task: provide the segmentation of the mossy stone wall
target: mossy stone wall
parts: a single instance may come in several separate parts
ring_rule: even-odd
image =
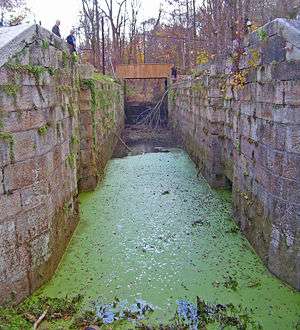
[[[275,20],[262,28],[264,33],[259,32],[248,35],[237,63],[235,56],[228,60],[201,65],[195,75],[186,80],[178,81],[171,92],[169,100],[170,117],[175,131],[183,137],[188,151],[196,163],[200,171],[212,186],[221,187],[232,184],[234,216],[237,222],[259,255],[273,273],[296,288],[300,290],[300,268],[299,263],[300,241],[300,75],[300,56],[297,50],[300,46],[300,34],[295,21]]]
[[[79,65],[76,58],[70,55],[66,43],[41,27],[28,28],[24,41],[19,35],[15,41],[15,49],[19,50],[0,67],[0,253],[0,304],[9,303],[17,303],[49,279],[53,274],[63,254],[78,221],[78,183],[84,187],[86,181],[84,162],[92,160],[83,153],[92,154],[95,159],[94,167],[97,172],[102,171],[113,147],[113,141],[108,141],[112,133],[122,128],[122,105],[117,94],[109,95],[116,100],[109,100],[111,105],[98,115],[89,97],[85,100],[83,95],[88,92],[82,84]],[[86,133],[92,131],[93,142],[87,146]],[[83,118],[86,114],[95,116],[95,120],[84,122]],[[111,89],[120,90],[120,85],[110,80]],[[96,83],[94,92],[101,93],[103,86]],[[117,120],[108,121],[112,112]],[[87,108],[81,106],[87,100]]]

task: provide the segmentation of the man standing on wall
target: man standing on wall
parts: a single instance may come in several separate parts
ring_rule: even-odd
[[[61,38],[60,30],[59,25],[60,27],[60,22],[58,19],[52,29],[52,32],[56,35]]]

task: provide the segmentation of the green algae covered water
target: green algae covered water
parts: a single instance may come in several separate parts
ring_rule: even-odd
[[[237,231],[231,216],[230,192],[212,190],[204,180],[198,177],[193,163],[185,152],[179,149],[173,149],[168,153],[151,153],[111,160],[108,165],[105,178],[96,191],[89,193],[85,193],[80,195],[81,219],[57,272],[50,282],[36,294],[54,297],[82,294],[86,305],[93,301],[110,303],[116,299],[132,303],[137,299],[142,299],[154,306],[154,311],[149,322],[153,324],[168,323],[173,316],[176,309],[176,301],[183,299],[194,303],[197,296],[210,303],[240,305],[250,311],[254,319],[265,329],[296,329],[300,315],[300,295],[285,285],[270,274],[253,251],[245,238]]]

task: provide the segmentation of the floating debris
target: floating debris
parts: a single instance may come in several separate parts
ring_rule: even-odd
[[[175,318],[177,321],[177,325],[181,327],[186,326],[191,330],[206,329],[209,324],[213,324],[217,325],[222,329],[225,327],[233,327],[240,330],[249,329],[262,329],[261,325],[252,319],[252,314],[240,306],[237,307],[232,304],[209,304],[197,296],[197,301],[196,305],[184,300],[177,301],[178,308],[177,309],[177,314]]]
[[[231,290],[236,291],[238,287],[238,283],[237,280],[229,276],[227,280],[224,282],[224,286],[229,289],[233,289]]]
[[[201,225],[201,227],[204,223],[202,222],[204,221],[198,220],[196,222],[195,220],[192,224],[192,227],[197,227],[195,226]]]
[[[135,303],[130,305],[125,301],[120,302],[117,300],[110,304],[103,304],[95,303],[95,307],[96,315],[97,319],[103,322],[103,324],[110,324],[116,321],[123,320],[132,321],[141,320],[149,313],[154,312],[154,307],[145,301],[141,299],[137,299]]]

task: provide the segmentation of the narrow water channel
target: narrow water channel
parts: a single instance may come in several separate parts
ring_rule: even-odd
[[[109,162],[104,180],[94,192],[80,194],[81,220],[55,276],[38,294],[56,297],[79,294],[83,295],[85,304],[89,305],[93,300],[106,305],[115,301],[126,301],[130,304],[140,299],[150,304],[154,310],[149,321],[152,325],[171,322],[180,300],[195,303],[197,296],[211,304],[227,304],[231,303],[244,309],[265,329],[295,329],[300,315],[300,295],[286,286],[267,271],[246,240],[237,230],[231,216],[231,199],[230,192],[212,190],[202,177],[198,177],[194,164],[183,149],[172,148],[167,152],[153,152],[113,159]],[[118,326],[110,328],[122,329]]]

